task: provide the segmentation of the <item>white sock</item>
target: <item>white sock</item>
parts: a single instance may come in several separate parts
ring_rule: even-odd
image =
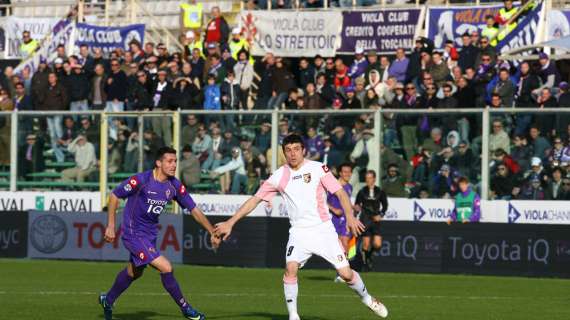
[[[290,316],[298,314],[297,309],[297,304],[298,288],[297,277],[284,277],[283,282],[284,280],[284,292],[286,303],[287,308]]]
[[[360,276],[357,272],[353,270],[353,277],[351,281],[347,282],[347,283],[351,289],[355,291],[361,298],[361,300],[364,304],[368,306],[372,303],[372,298],[368,292],[365,285]]]

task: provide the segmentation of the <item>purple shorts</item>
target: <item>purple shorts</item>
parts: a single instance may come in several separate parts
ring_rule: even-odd
[[[333,224],[338,235],[341,236],[351,237],[351,234],[347,229],[346,219],[345,216],[339,216],[332,214],[332,216],[331,220]]]
[[[137,267],[144,266],[151,263],[155,259],[161,255],[159,251],[156,246],[156,238],[152,239],[144,238],[122,238],[124,246],[130,253],[130,261]]]

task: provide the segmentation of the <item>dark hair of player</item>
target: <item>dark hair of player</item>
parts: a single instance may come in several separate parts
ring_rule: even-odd
[[[458,180],[458,184],[466,183],[467,185],[469,182],[469,181],[467,177],[463,176],[464,177],[460,177]]]
[[[344,164],[343,162],[340,166],[339,164],[338,170],[339,172],[342,171],[343,168],[346,167],[351,168],[349,169],[353,170],[353,168],[351,164],[346,162]]]
[[[301,144],[301,145],[304,150],[305,146],[303,140],[301,136],[297,134],[290,134],[283,139],[282,146],[283,151],[285,151],[285,147],[290,144],[298,143]]]
[[[177,151],[173,148],[169,147],[160,147],[162,148],[158,149],[155,160],[158,161],[162,160],[163,156],[166,154],[172,154],[176,155]],[[155,166],[156,168],[156,163]]]
[[[371,175],[375,178],[376,178],[376,172],[373,170],[368,170],[367,172],[366,170],[366,175],[370,174]]]

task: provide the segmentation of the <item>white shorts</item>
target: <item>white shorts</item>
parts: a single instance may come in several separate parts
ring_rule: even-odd
[[[315,227],[301,228],[292,227],[290,230],[289,240],[286,249],[286,262],[298,262],[301,267],[310,259],[313,254],[317,255],[323,258],[333,265],[335,269],[338,269],[349,266],[344,250],[332,223],[329,221]]]

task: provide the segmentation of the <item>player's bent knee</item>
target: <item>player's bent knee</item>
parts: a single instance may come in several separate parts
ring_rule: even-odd
[[[337,271],[340,277],[347,283],[353,280],[354,274],[353,270],[349,267],[342,267],[344,268],[337,269]]]
[[[284,285],[285,284],[295,284],[299,281],[298,280],[296,275],[292,276],[285,274],[283,278]]]

